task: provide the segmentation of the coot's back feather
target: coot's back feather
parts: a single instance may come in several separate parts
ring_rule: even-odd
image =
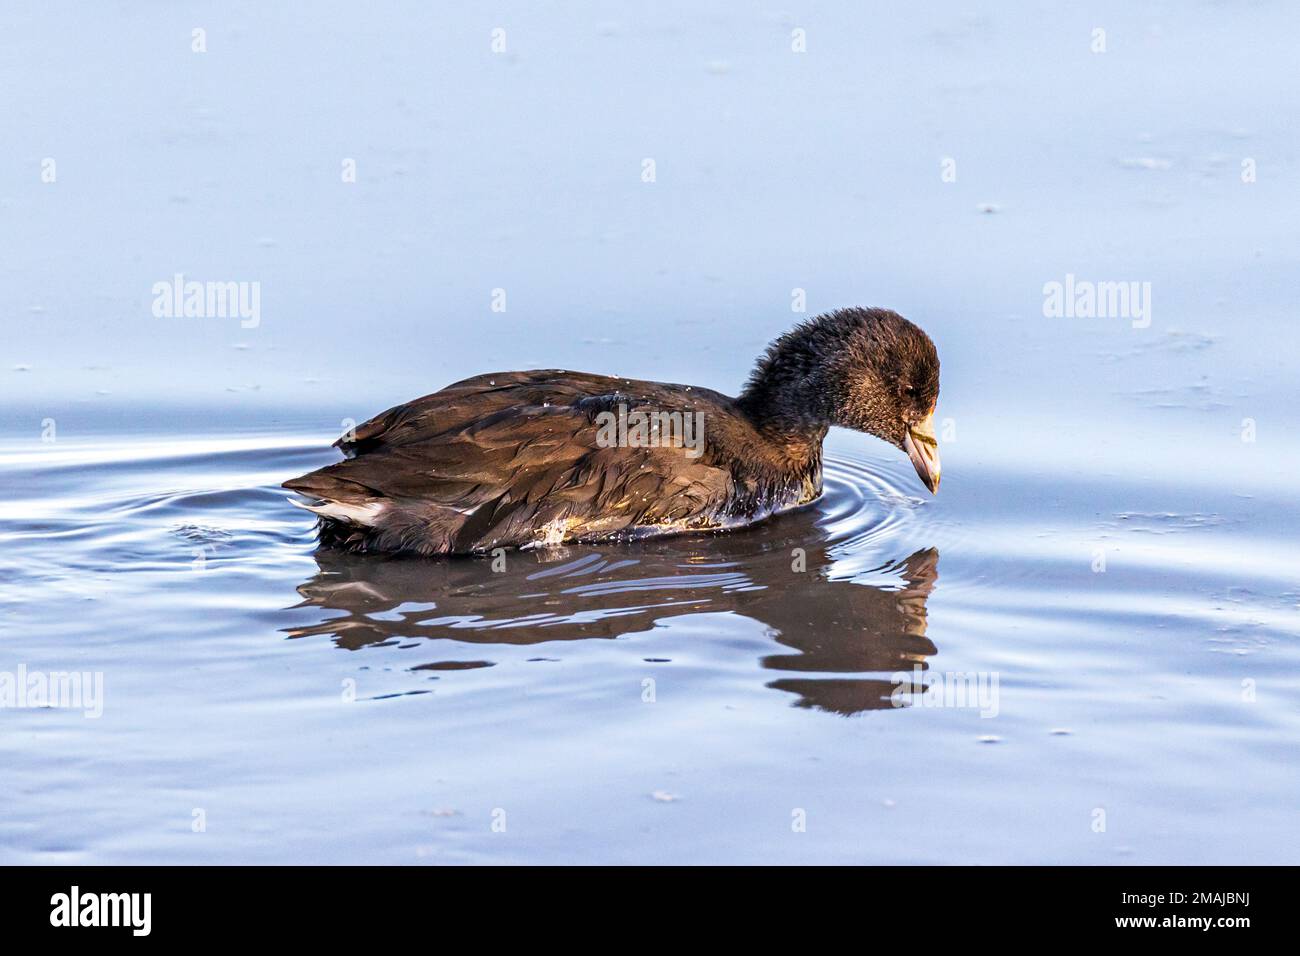
[[[820,492],[820,456],[793,479],[765,460],[762,437],[728,397],[707,389],[554,370],[480,375],[377,415],[334,443],[350,458],[285,483],[285,487],[326,503],[312,507],[322,516],[322,543],[362,550],[461,553],[565,541],[722,528],[809,501]],[[597,442],[600,412],[620,413],[620,405],[629,417],[635,412],[703,414],[705,443],[697,458],[682,447],[601,447]],[[740,475],[728,464],[743,455],[747,466]]]

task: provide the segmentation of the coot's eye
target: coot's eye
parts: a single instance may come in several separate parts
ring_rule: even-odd
[[[915,386],[907,385],[904,390],[904,393],[909,397],[915,398],[918,394],[917,390]]]

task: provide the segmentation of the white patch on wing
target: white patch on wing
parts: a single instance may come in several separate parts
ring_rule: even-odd
[[[386,504],[382,502],[348,503],[332,501],[322,501],[316,504],[308,504],[292,499],[286,499],[293,505],[321,516],[365,526],[372,526],[386,510]]]

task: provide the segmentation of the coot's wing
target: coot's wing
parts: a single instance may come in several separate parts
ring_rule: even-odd
[[[374,448],[415,443],[476,423],[497,413],[524,406],[573,405],[582,398],[616,390],[620,380],[607,377],[552,369],[484,374],[457,382],[439,391],[391,408],[362,423],[337,440],[334,445],[350,455],[361,454]]]
[[[552,371],[478,377],[384,413],[357,429],[355,439],[343,445],[356,456],[284,484],[288,488],[323,500],[310,508],[326,520],[322,539],[344,546],[437,553],[462,552],[646,531],[709,527],[734,492],[731,471],[708,463],[708,454],[693,457],[681,447],[601,447],[597,415],[621,405],[630,413],[640,408],[656,412],[680,398],[675,390],[640,382],[642,395],[592,393],[624,381]],[[686,410],[724,413],[721,396],[698,390]]]

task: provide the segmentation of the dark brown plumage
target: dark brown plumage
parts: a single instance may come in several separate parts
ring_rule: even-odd
[[[931,421],[938,392],[938,359],[933,344],[919,328],[888,309],[845,309],[809,320],[771,344],[739,397],[734,399],[708,389],[555,370],[479,375],[382,413],[335,442],[349,458],[283,484],[316,502],[303,506],[319,515],[321,543],[350,549],[444,554],[738,527],[811,502],[821,493],[821,445],[829,425],[871,433],[907,451],[927,487],[938,488],[939,467]]]

